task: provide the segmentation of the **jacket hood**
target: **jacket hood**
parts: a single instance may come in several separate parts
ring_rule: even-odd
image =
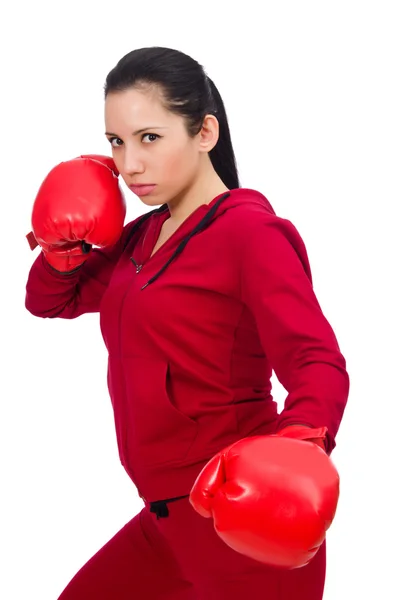
[[[275,214],[274,210],[265,196],[258,191],[246,188],[236,188],[223,193],[215,197],[210,203],[199,206],[181,225],[178,229],[178,235],[181,239],[175,251],[163,266],[141,289],[144,289],[155,281],[183,251],[191,238],[199,233],[209,226],[212,222],[221,217],[227,211],[243,204],[258,205],[264,209],[270,214]],[[158,208],[145,214],[139,218],[130,231],[124,246],[125,248],[136,231],[149,219],[154,215],[161,215],[164,222],[169,216],[169,209],[167,203]],[[133,264],[138,267],[132,256],[131,258]]]

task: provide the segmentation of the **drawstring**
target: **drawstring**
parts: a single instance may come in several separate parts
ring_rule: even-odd
[[[157,520],[161,518],[165,518],[169,516],[169,511],[167,505],[168,503],[173,502],[177,500],[189,497],[189,495],[184,495],[186,496],[181,496],[169,499],[151,502],[150,503],[150,512],[156,514]]]
[[[230,192],[227,192],[219,199],[203,218],[190,233],[180,244],[170,258],[160,270],[141,288],[141,290],[145,289],[148,285],[152,284],[168,267],[171,263],[178,255],[182,253],[187,244],[193,236],[202,231],[208,226],[210,222],[217,210],[219,206],[224,200],[230,196]]]
[[[154,214],[157,213],[161,213],[166,211],[167,210],[167,206],[166,204],[159,207],[161,208],[156,209],[144,214],[135,224],[129,232],[124,244],[123,249],[124,250],[125,250],[128,244],[135,233],[144,222]]]

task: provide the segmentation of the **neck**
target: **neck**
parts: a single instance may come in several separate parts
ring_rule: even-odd
[[[211,169],[199,176],[188,189],[183,190],[179,196],[168,202],[168,206],[170,213],[169,221],[175,225],[179,225],[195,211],[200,205],[208,204],[217,196],[228,190],[211,165]]]

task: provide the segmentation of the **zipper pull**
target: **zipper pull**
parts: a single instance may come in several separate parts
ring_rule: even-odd
[[[141,270],[143,266],[142,264],[140,265],[137,264],[133,257],[130,257],[130,259],[136,268],[136,273],[138,274]]]

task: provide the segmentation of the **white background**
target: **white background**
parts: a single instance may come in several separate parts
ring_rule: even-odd
[[[396,598],[395,570],[396,504],[396,300],[396,254],[395,235],[397,107],[396,78],[397,40],[394,1],[243,1],[239,7],[231,2],[117,1],[106,3],[83,0],[76,2],[14,2],[2,8],[0,44],[1,126],[1,378],[0,462],[1,466],[0,597],[5,600],[54,600],[81,565],[141,508],[141,502],[118,460],[111,408],[106,385],[106,356],[96,314],[69,321],[36,319],[23,308],[28,270],[38,251],[31,252],[24,236],[30,229],[31,207],[40,182],[56,163],[84,153],[109,153],[104,134],[102,89],[107,73],[125,53],[137,47],[159,45],[183,50],[202,63],[224,97],[243,186],[257,189],[267,196],[279,215],[291,220],[300,231],[309,252],[317,296],[336,333],[350,373],[352,390],[333,456],[341,475],[341,496],[337,516],[328,534],[328,572],[325,600],[349,600],[353,598]],[[128,221],[147,210],[136,197],[128,192]],[[275,380],[275,397],[281,407],[286,393]]]

